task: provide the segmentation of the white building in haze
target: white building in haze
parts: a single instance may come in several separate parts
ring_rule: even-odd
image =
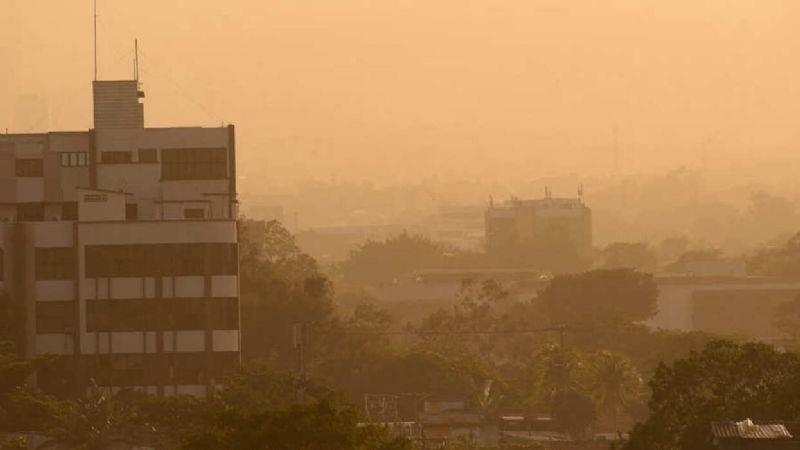
[[[37,383],[47,391],[81,391],[93,380],[100,386],[137,388],[156,395],[188,394],[203,395],[228,371],[237,367],[240,357],[235,150],[234,127],[144,128],[142,94],[137,81],[94,81],[94,130],[35,134],[0,134],[0,290],[5,291],[19,325],[18,342],[25,355],[59,354],[57,368],[38,373]]]

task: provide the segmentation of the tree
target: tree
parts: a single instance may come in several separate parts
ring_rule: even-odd
[[[619,431],[617,420],[619,414],[630,407],[639,403],[644,395],[644,384],[640,374],[627,357],[604,349],[593,356],[592,367],[592,391],[595,396],[599,411],[610,415],[615,431]]]
[[[793,345],[800,343],[800,296],[796,296],[793,300],[783,303],[777,307],[773,317],[773,322],[778,331],[792,340]]]
[[[265,222],[242,219],[239,223],[240,249],[241,309],[242,352],[245,360],[252,360],[258,358],[270,359],[281,369],[293,368],[296,362],[291,330],[296,323],[314,323],[316,329],[323,330],[331,326],[336,319],[332,298],[332,287],[330,281],[320,273],[315,261],[299,249],[293,236],[276,221]]]
[[[280,409],[260,409],[244,408],[234,405],[215,405],[204,418],[205,427],[198,433],[185,436],[181,448],[197,450],[222,448],[234,450],[268,449],[273,450],[314,450],[318,449],[339,450],[410,450],[410,443],[403,438],[390,436],[384,429],[369,426],[359,427],[356,412],[353,408],[338,409],[326,400],[317,403],[305,405],[294,405]]]
[[[690,243],[689,238],[683,235],[669,237],[661,241],[657,246],[658,259],[663,262],[668,261],[676,261],[689,247]]]
[[[656,269],[657,263],[657,257],[655,251],[645,243],[633,242],[634,243],[620,242],[616,242],[608,245],[601,251],[602,262],[600,266],[604,269],[611,269],[626,268],[639,270],[647,272],[652,272]]]
[[[778,352],[768,345],[757,343],[736,344],[729,341],[713,341],[701,352],[695,352],[669,366],[661,364],[650,382],[652,396],[649,403],[650,415],[646,421],[635,426],[630,439],[624,448],[628,450],[703,450],[712,447],[709,429],[712,421],[752,419],[757,420],[784,420],[800,415],[800,358],[795,354]]]
[[[15,346],[11,341],[0,342],[0,431],[13,432],[24,430],[39,430],[47,427],[52,423],[52,419],[57,412],[59,404],[54,398],[45,395],[28,385],[28,381],[35,372],[51,360],[47,357],[40,357],[32,359],[25,359],[16,352]]]
[[[552,410],[553,418],[560,430],[568,433],[575,439],[581,439],[585,437],[587,431],[594,423],[596,419],[596,411],[595,406],[592,400],[589,396],[574,390],[566,390],[557,393],[552,400]]]
[[[131,402],[124,398],[124,394],[114,396],[109,390],[100,388],[96,385],[91,388],[86,396],[68,401],[62,401],[54,411],[53,423],[41,432],[50,439],[38,447],[40,449],[69,447],[90,450],[108,449],[116,445],[139,445],[147,441],[147,431],[136,423],[136,411],[132,406]]]
[[[694,249],[686,251],[679,256],[677,260],[665,267],[666,271],[681,273],[687,271],[687,264],[692,262],[715,261],[719,260],[722,256],[723,253],[721,249],[713,248],[702,248],[700,249]]]
[[[652,275],[628,269],[591,270],[583,273],[555,276],[538,295],[537,300],[543,313],[554,323],[577,324],[591,324],[628,323],[645,320],[653,316],[657,310],[658,289]]]
[[[405,232],[381,241],[370,240],[353,250],[349,256],[341,265],[340,269],[345,282],[357,285],[364,285],[390,283],[401,276],[410,274],[414,271],[427,268],[442,267],[452,251],[444,246],[420,235],[414,235]]]
[[[800,278],[800,233],[797,233],[782,246],[772,247],[764,247],[757,250],[747,259],[747,272],[751,275],[756,275],[782,277],[793,279]]]

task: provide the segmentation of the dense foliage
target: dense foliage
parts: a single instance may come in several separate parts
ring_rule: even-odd
[[[704,450],[711,447],[710,424],[714,421],[753,419],[781,421],[798,417],[800,413],[800,357],[792,353],[779,353],[768,345],[756,343],[737,344],[726,341],[711,342],[702,352],[694,352],[670,365],[661,364],[650,382],[652,396],[649,403],[650,415],[648,419],[634,428],[627,450]]]
[[[782,277],[793,279],[800,278],[800,233],[798,233],[782,245],[771,247],[763,247],[754,252],[747,260],[747,270],[749,274]]]

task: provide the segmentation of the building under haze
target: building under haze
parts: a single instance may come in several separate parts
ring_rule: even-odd
[[[95,81],[93,85],[94,105],[94,130],[32,134],[0,134],[0,288],[7,294],[20,325],[16,335],[24,355],[59,354],[57,368],[39,373],[37,382],[43,388],[58,391],[83,390],[92,380],[101,386],[138,388],[158,396],[179,393],[203,395],[229,370],[238,366],[240,345],[234,126],[210,127],[144,128],[142,94],[138,81]]]
[[[505,259],[522,265],[558,271],[578,269],[591,260],[592,244],[592,233],[591,210],[584,202],[581,196],[574,198],[553,198],[548,189],[544,198],[533,200],[520,200],[515,198],[498,205],[491,202],[485,213],[485,237],[487,252],[496,258]]]

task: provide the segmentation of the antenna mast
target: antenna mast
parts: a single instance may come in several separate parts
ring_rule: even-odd
[[[93,47],[94,55],[94,80],[97,81],[97,0],[93,0],[93,31],[94,43]]]
[[[138,83],[139,79],[139,72],[138,51],[138,38],[136,38],[135,41],[135,49],[134,70],[134,78],[137,83]]]

